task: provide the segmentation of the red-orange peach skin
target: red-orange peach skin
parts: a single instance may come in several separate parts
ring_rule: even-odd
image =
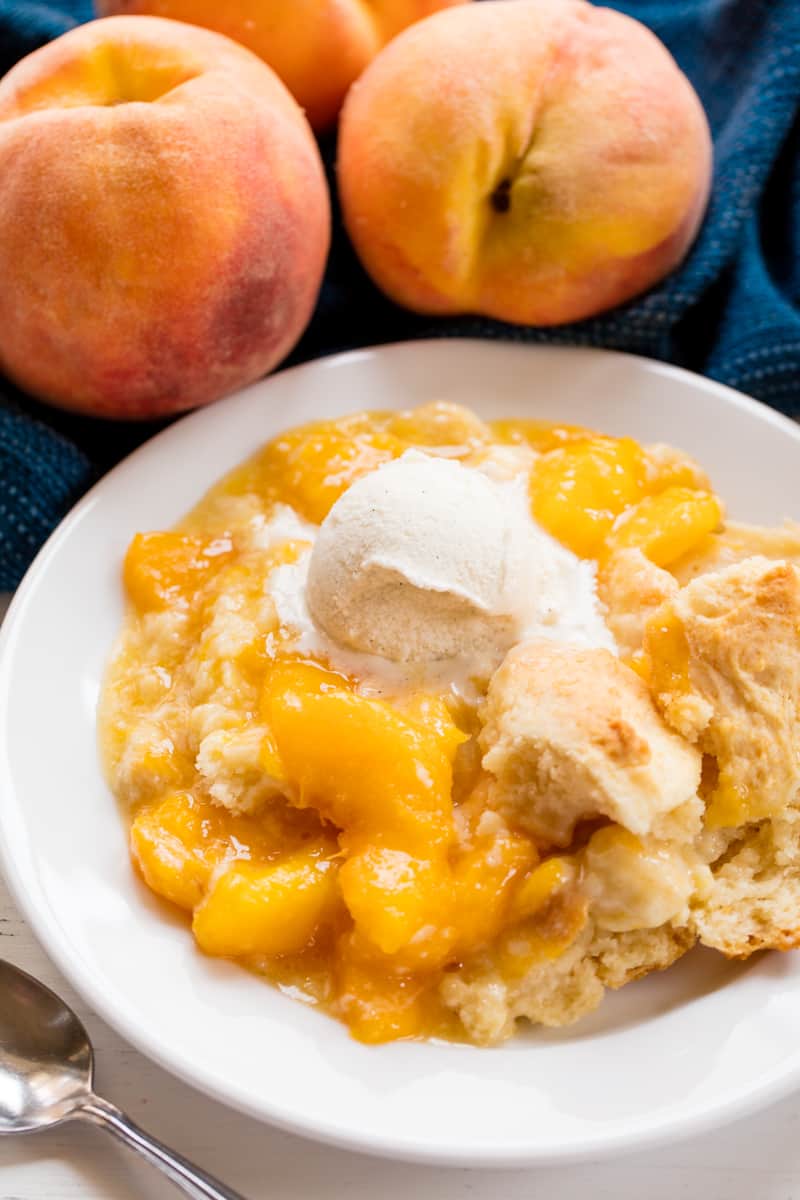
[[[119,418],[149,417],[199,406],[260,377],[281,361],[304,331],[318,295],[330,238],[329,197],[318,150],[303,114],[280,80],[259,58],[221,35],[159,18],[117,17],[82,25],[22,60],[0,82],[0,368],[31,393],[64,408]]]
[[[469,0],[96,0],[99,14],[148,14],[186,21],[220,32],[242,43],[262,58],[276,71],[304,109],[314,129],[322,130],[334,122],[348,88],[389,39],[415,21]]]
[[[695,236],[707,203],[711,172],[711,142],[705,115],[693,89],[659,40],[636,20],[580,0],[493,0],[437,14],[403,32],[382,51],[347,95],[340,128],[338,181],[347,229],[369,274],[392,299],[415,311],[433,314],[479,313],[518,324],[552,325],[589,317],[645,290],[680,262]]]

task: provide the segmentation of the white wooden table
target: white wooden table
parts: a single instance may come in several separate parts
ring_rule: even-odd
[[[248,1200],[442,1200],[754,1200],[800,1200],[800,1097],[789,1099],[754,1118],[714,1134],[653,1153],[603,1164],[558,1170],[491,1172],[433,1169],[389,1164],[319,1146],[276,1132],[214,1103],[177,1081],[125,1044],[80,1000],[47,959],[0,882],[0,955],[42,979],[73,1004],[90,1031],[97,1052],[97,1088],[157,1135],[242,1192]],[[0,1141],[0,1200],[170,1200],[175,1190],[97,1130],[67,1126],[51,1133]]]

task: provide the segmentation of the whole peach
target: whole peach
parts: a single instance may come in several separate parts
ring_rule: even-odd
[[[317,146],[300,109],[275,74],[250,52],[218,35],[169,20],[119,17],[82,25],[22,60],[0,82],[0,368],[29,391],[62,407],[105,416],[141,418],[202,405],[263,375],[284,357],[306,327],[318,294],[330,237],[329,198]]]
[[[362,261],[375,282],[397,302],[417,312],[437,314],[478,313],[515,323],[551,325],[588,317],[645,290],[679,262],[695,236],[707,202],[711,170],[711,143],[706,119],[696,94],[662,44],[635,19],[577,0],[494,0],[435,15],[407,30],[385,48],[351,90],[343,110],[340,133],[338,179],[346,225]]]
[[[334,122],[348,89],[386,42],[407,26],[439,10],[465,3],[469,0],[95,0],[99,14],[149,14],[185,21],[223,33],[251,49],[274,69],[304,109],[314,129],[323,130]]]

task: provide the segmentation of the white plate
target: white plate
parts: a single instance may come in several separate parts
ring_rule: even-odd
[[[200,956],[183,922],[170,916],[135,879],[127,860],[125,826],[99,773],[95,745],[95,707],[103,666],[123,615],[118,571],[124,548],[135,530],[167,526],[194,504],[206,487],[266,439],[288,426],[365,407],[402,407],[441,397],[469,404],[484,416],[537,416],[582,423],[645,440],[669,440],[700,457],[736,517],[773,523],[798,512],[799,431],[790,421],[719,385],[654,362],[608,352],[438,340],[346,354],[287,371],[183,420],[145,445],[94,488],[54,534],[27,575],[4,624],[0,646],[0,857],[15,897],[61,970],[102,1016],[139,1049],[198,1088],[256,1117],[332,1143],[398,1158],[463,1165],[552,1163],[595,1157],[702,1131],[788,1092],[800,1080],[800,956],[771,954],[739,968],[708,952],[694,952],[670,970],[607,998],[598,1013],[569,1031],[529,1033],[496,1050],[408,1042],[372,1049],[358,1044],[334,1021],[294,1002],[233,965]]]

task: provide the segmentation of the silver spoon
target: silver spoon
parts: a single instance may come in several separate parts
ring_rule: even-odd
[[[0,1135],[30,1133],[76,1118],[102,1127],[157,1167],[192,1200],[244,1200],[239,1193],[232,1191],[139,1128],[115,1106],[93,1093],[93,1050],[86,1031],[74,1012],[53,991],[11,964],[0,959]]]

